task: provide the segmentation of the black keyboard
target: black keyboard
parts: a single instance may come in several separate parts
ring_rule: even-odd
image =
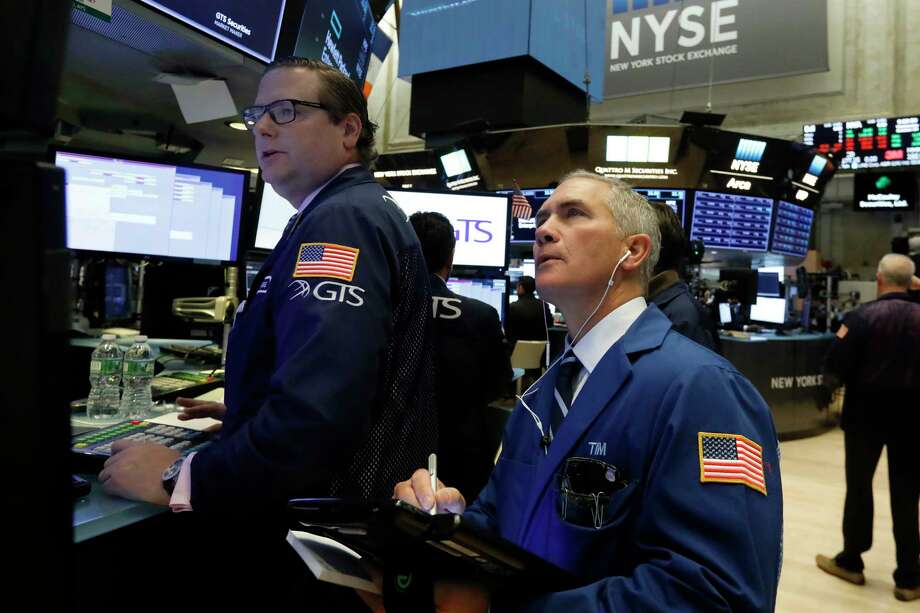
[[[72,436],[72,454],[77,463],[76,472],[96,472],[101,469],[106,459],[111,456],[111,447],[114,442],[122,439],[161,444],[176,450],[185,455],[208,444],[215,433],[194,430],[176,426],[156,424],[146,421],[125,421],[113,425]]]

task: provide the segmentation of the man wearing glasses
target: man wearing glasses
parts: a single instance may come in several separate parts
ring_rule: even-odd
[[[281,513],[287,500],[299,496],[389,497],[394,482],[406,478],[436,447],[436,415],[432,404],[431,341],[428,312],[431,301],[425,262],[416,236],[396,205],[365,168],[374,158],[374,125],[368,119],[366,102],[356,85],[341,73],[317,61],[289,57],[270,64],[260,83],[255,104],[241,113],[253,136],[262,177],[293,206],[291,221],[260,272],[237,315],[229,341],[225,404],[185,402],[187,419],[207,415],[223,419],[219,440],[183,461],[173,450],[157,445],[118,446],[99,478],[108,492],[184,510],[209,518],[247,512],[245,527],[260,525],[274,537],[253,539],[286,547]],[[244,576],[259,572],[282,584],[282,573],[268,570],[281,552],[266,547],[248,555]],[[243,530],[239,522],[233,529],[234,540]],[[230,567],[239,562],[226,559],[220,564]]]

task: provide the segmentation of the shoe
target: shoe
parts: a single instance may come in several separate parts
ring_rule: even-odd
[[[856,585],[865,585],[865,575],[861,572],[856,572],[848,570],[838,565],[834,559],[820,554],[816,555],[816,565],[825,572]],[[917,590],[918,595],[913,598],[920,597],[920,590]],[[896,588],[896,598],[898,589]]]
[[[897,600],[902,601],[912,601],[920,598],[920,586],[912,588],[901,588],[896,586],[894,589],[894,595]]]

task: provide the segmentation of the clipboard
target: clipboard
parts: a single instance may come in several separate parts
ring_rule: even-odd
[[[501,590],[526,589],[530,594],[537,585],[540,592],[566,590],[586,584],[569,572],[497,535],[482,529],[454,513],[429,514],[405,502],[390,499],[373,501],[338,498],[304,498],[289,501],[289,529],[319,534],[342,543],[384,568],[389,564],[404,565],[409,562],[439,578],[450,579],[474,579]]]

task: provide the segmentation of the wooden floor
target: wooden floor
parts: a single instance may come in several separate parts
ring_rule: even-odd
[[[872,548],[864,557],[866,586],[855,586],[824,573],[815,566],[814,558],[818,552],[833,557],[842,547],[841,525],[845,492],[843,435],[839,428],[820,436],[781,443],[781,464],[784,498],[784,560],[776,611],[792,613],[819,611],[823,613],[853,612],[859,613],[920,610],[920,600],[909,603],[898,602],[892,595],[895,558],[888,488],[886,456],[883,452],[874,480],[875,523]]]

